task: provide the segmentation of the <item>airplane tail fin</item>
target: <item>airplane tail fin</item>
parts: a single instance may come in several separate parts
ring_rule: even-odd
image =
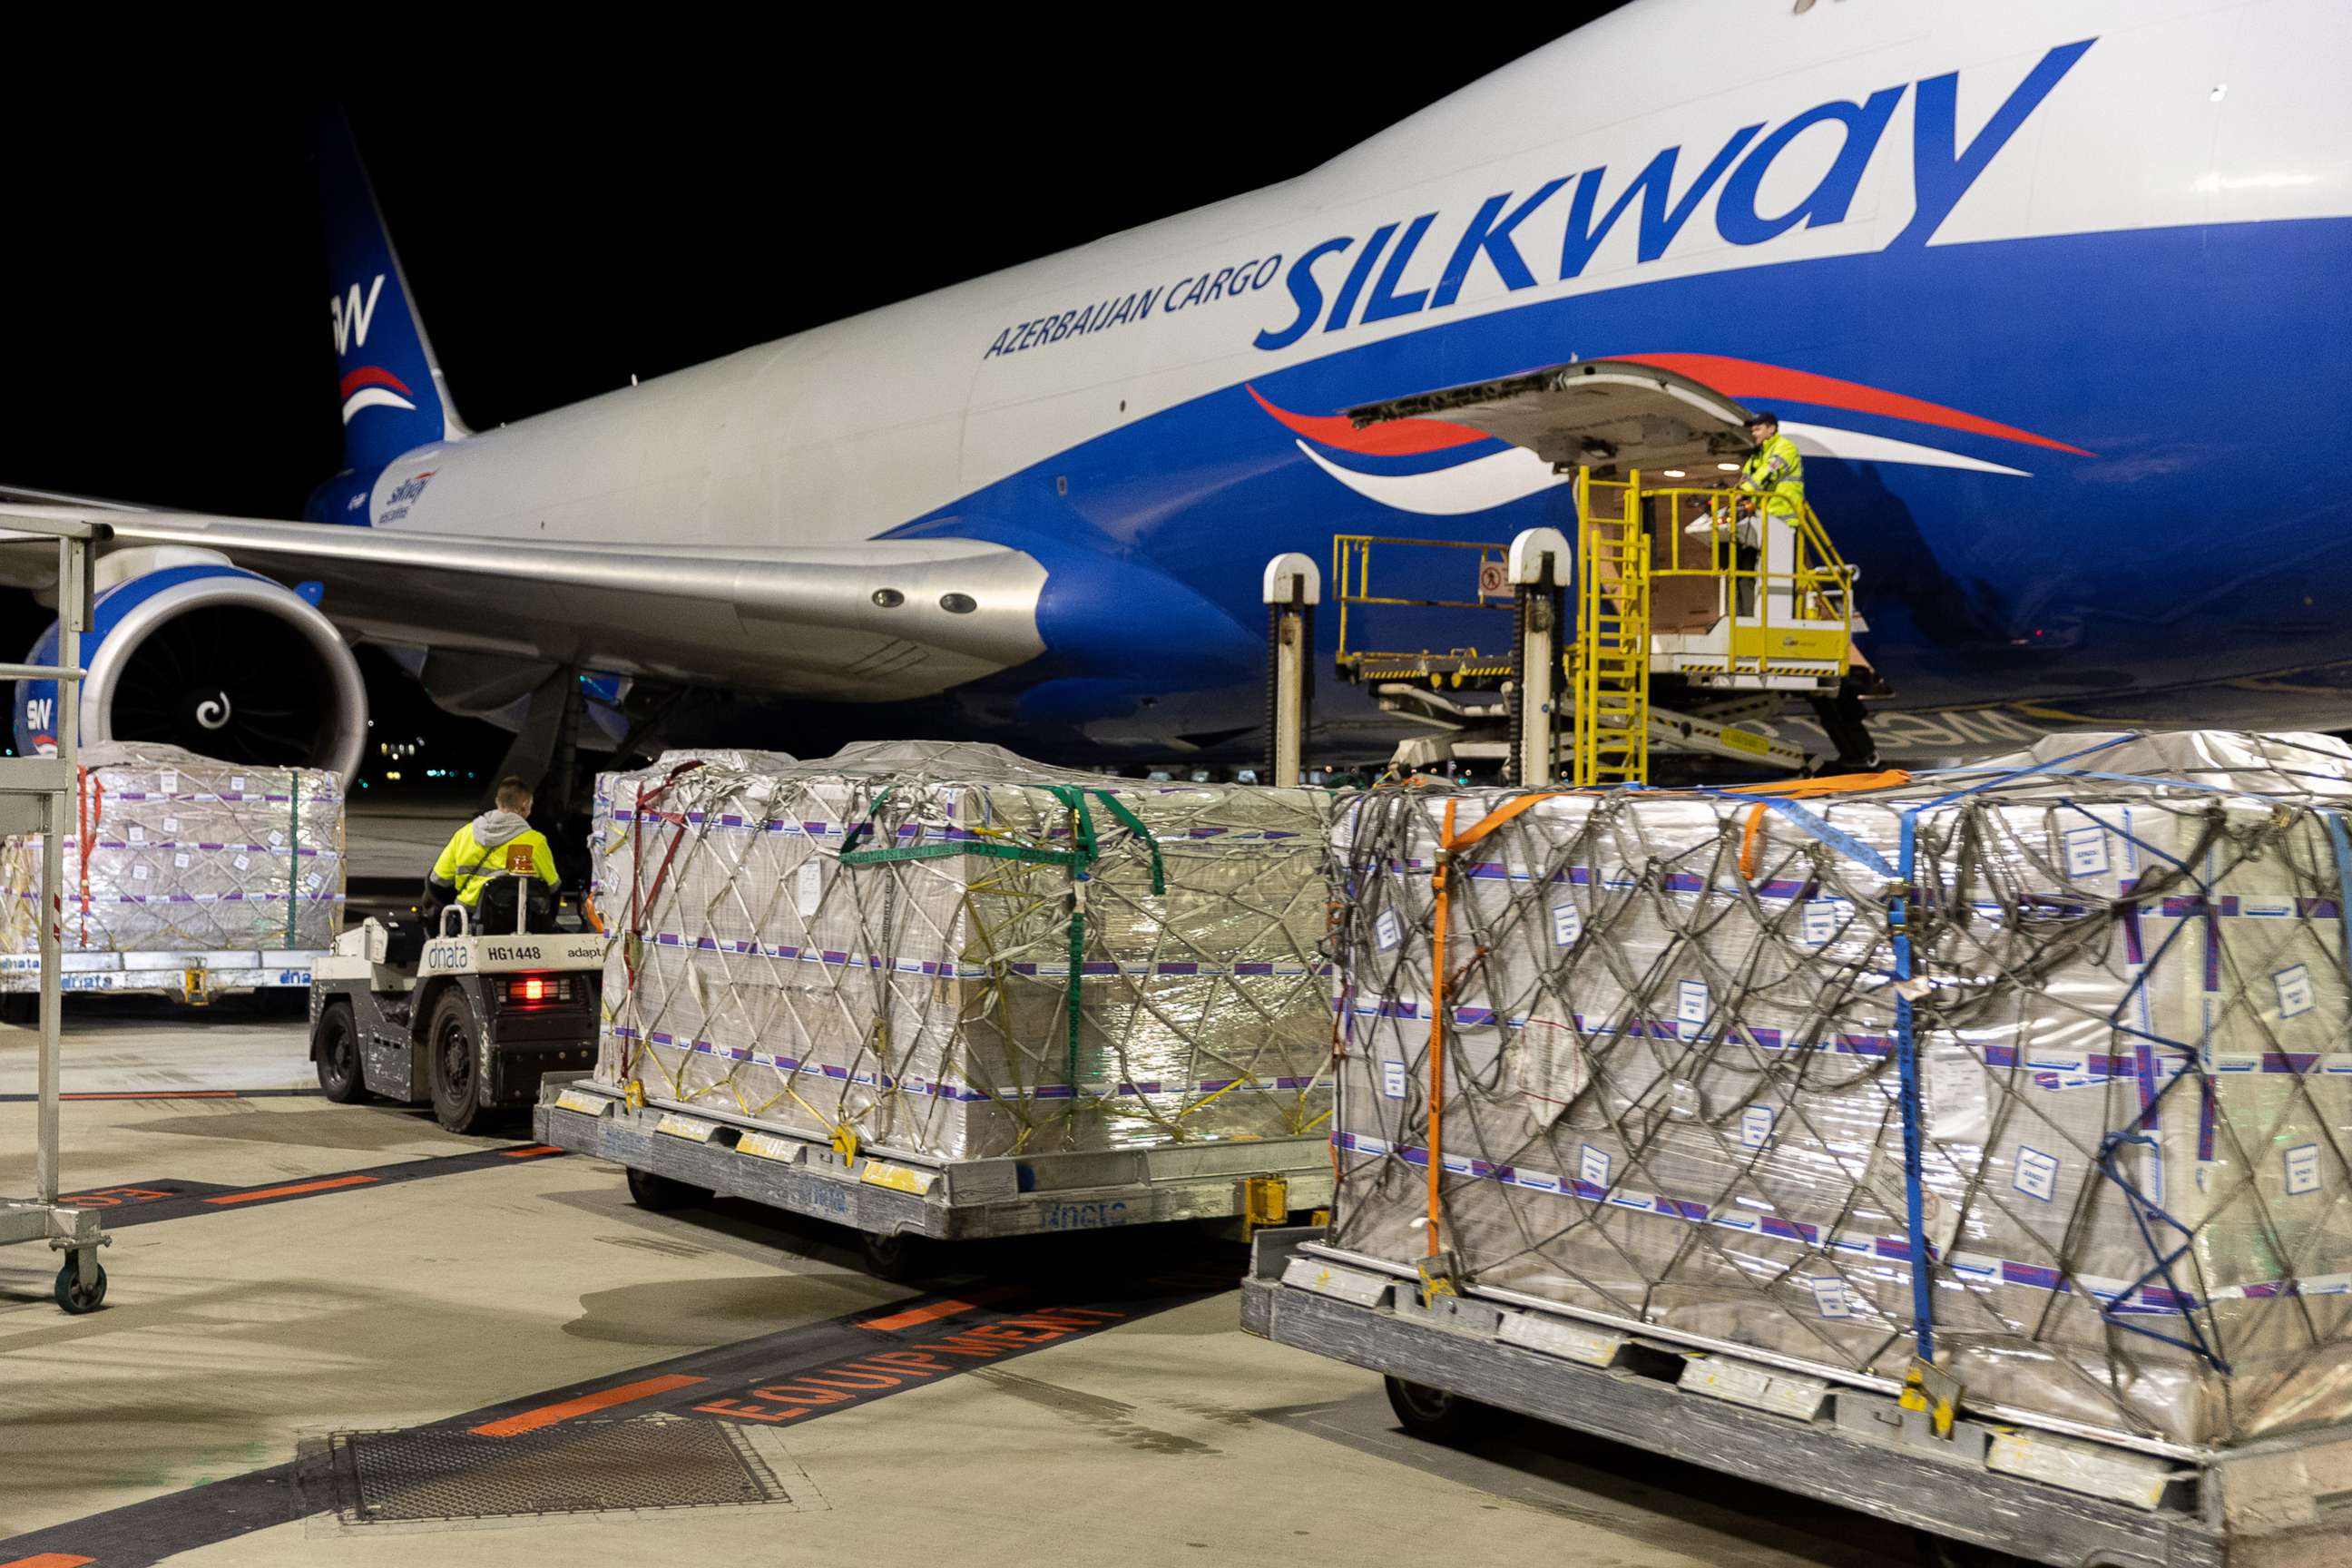
[[[316,155],[330,270],[331,307],[347,467],[372,469],[416,447],[468,434],[455,409],[345,118],[339,111],[322,118],[316,134]]]

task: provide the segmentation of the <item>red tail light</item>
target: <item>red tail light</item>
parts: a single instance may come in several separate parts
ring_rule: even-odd
[[[509,1005],[525,1007],[548,1005],[566,1003],[572,1000],[574,982],[571,975],[524,974],[509,977],[505,983],[503,999]]]

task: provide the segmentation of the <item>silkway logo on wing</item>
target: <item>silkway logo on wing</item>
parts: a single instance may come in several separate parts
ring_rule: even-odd
[[[1297,436],[1299,451],[1341,485],[1381,505],[1423,515],[1462,515],[1502,506],[1568,480],[1531,451],[1516,447],[1502,447],[1482,432],[1450,421],[1406,418],[1358,427],[1345,416],[1310,416],[1280,408],[1252,386],[1245,388],[1265,412]],[[1656,353],[1606,356],[1614,361],[1649,365],[1687,376],[1727,397],[1805,405],[1914,423],[2078,456],[2093,456],[2083,448],[1956,408],[1869,385],[1786,367],[1718,355]],[[1931,445],[1783,417],[1780,428],[1806,455],[1857,461],[1905,463],[2013,477],[2030,477],[2026,470]],[[1335,459],[1335,455],[1380,459],[1417,458],[1428,465],[1414,472],[1367,471]]]
[[[347,425],[359,411],[373,406],[387,406],[414,411],[413,390],[384,368],[370,364],[352,369],[341,377],[341,421]],[[338,359],[345,358],[353,348],[364,348],[385,277],[378,272],[365,289],[353,282],[345,295],[331,297],[330,305]]]

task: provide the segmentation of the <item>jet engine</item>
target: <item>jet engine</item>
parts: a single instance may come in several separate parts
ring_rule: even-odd
[[[91,622],[79,645],[84,668],[80,736],[83,742],[162,741],[228,762],[331,768],[348,782],[361,764],[367,728],[367,699],[361,672],[348,646],[310,595],[240,568],[210,552],[176,548],[122,551],[101,559]],[[20,755],[55,750],[56,681],[19,681],[15,722],[16,747]],[[53,622],[26,662],[57,663],[58,630]]]

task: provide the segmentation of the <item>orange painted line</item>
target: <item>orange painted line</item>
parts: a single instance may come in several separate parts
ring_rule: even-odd
[[[561,1153],[565,1152],[557,1146],[544,1145],[536,1145],[501,1152],[501,1157],[520,1159]]]
[[[0,1568],[83,1568],[96,1561],[89,1558],[64,1553],[46,1552],[0,1564]]]
[[[203,1199],[207,1205],[223,1205],[359,1185],[375,1184],[380,1178],[363,1174],[352,1174],[225,1194]]]
[[[950,1300],[859,1322],[855,1326],[878,1331],[889,1331],[919,1325],[974,1310],[991,1300],[1008,1293],[1008,1288],[971,1292],[969,1299]]]
[[[709,1380],[701,1375],[667,1374],[596,1392],[528,1411],[471,1428],[472,1434],[501,1437],[529,1432],[576,1416]]]

